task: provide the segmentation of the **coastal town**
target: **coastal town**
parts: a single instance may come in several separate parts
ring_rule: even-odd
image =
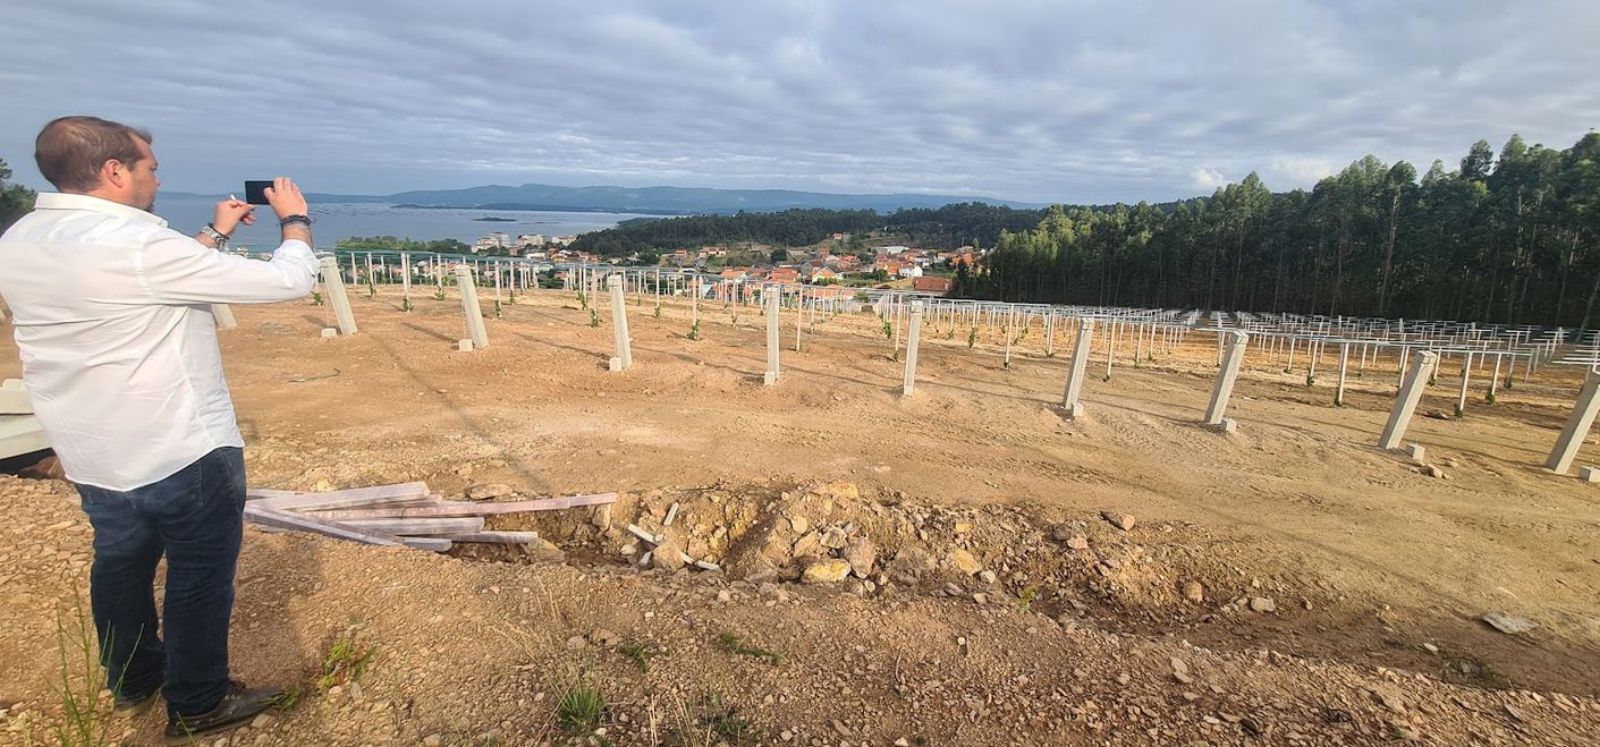
[[[864,245],[848,232],[838,232],[810,247],[790,248],[749,241],[678,249],[653,257],[634,254],[626,263],[716,274],[727,283],[755,282],[877,288],[940,294],[948,292],[959,268],[974,269],[983,252],[969,244],[950,250],[937,250],[896,244]],[[471,254],[480,257],[509,257],[557,266],[603,263],[609,260],[571,247],[577,236],[548,237],[540,234],[511,235],[505,232],[490,232],[471,244]],[[560,269],[553,277],[562,277]]]

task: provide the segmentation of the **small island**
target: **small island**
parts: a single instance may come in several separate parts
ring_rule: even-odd
[[[482,222],[516,222],[516,219],[503,217],[489,216],[484,216],[472,219],[473,221]]]

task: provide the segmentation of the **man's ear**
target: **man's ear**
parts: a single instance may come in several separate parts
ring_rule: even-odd
[[[101,182],[102,186],[121,188],[127,179],[129,172],[123,163],[115,159],[109,159],[102,164],[100,171]]]

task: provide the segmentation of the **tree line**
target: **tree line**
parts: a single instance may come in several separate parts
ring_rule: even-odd
[[[4,160],[0,158],[0,233],[10,227],[14,222],[33,209],[35,198],[34,191],[20,184],[7,184],[12,177],[12,172]]]
[[[909,244],[926,248],[947,249],[970,243],[992,246],[1004,231],[1025,231],[1037,225],[1044,212],[978,203],[960,203],[936,208],[901,209],[884,215],[872,210],[794,209],[768,213],[747,213],[630,220],[614,228],[578,235],[571,248],[609,257],[624,257],[636,254],[661,254],[681,248],[692,249],[704,246],[748,242],[790,247],[810,246],[828,240],[835,233],[891,235]]]
[[[1167,206],[1052,207],[1030,230],[1006,231],[974,275],[957,279],[954,294],[1017,301],[1441,319],[1588,328],[1595,318],[1600,275],[1600,134],[1590,132],[1566,150],[1550,149],[1513,136],[1496,155],[1485,140],[1474,144],[1453,170],[1436,160],[1421,178],[1408,162],[1386,164],[1369,155],[1307,189],[1274,194],[1254,173],[1207,196]]]
[[[366,237],[350,237],[338,240],[335,249],[342,251],[393,251],[423,253],[456,254],[463,254],[471,251],[471,246],[454,238],[424,241],[385,235]]]

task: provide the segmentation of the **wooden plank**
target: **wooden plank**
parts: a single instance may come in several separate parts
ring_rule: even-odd
[[[26,389],[22,379],[16,378],[8,378],[0,382],[0,390],[11,391],[25,391]]]
[[[0,459],[26,454],[49,448],[48,439],[42,427],[32,415],[10,416],[0,415]]]
[[[373,507],[342,509],[321,509],[304,512],[311,516],[342,521],[354,519],[415,518],[441,518],[485,515],[492,512],[478,511],[484,504],[460,501],[439,501],[402,505],[387,504]]]
[[[257,503],[247,503],[244,510],[245,518],[253,523],[265,526],[304,531],[331,537],[380,546],[397,546],[401,544],[400,537],[381,532],[359,529],[339,522],[320,520],[288,511],[262,506]]]
[[[410,548],[435,552],[446,552],[452,548],[453,542],[446,538],[424,537],[408,537],[399,538],[404,545]]]
[[[483,516],[553,510],[611,503],[616,500],[616,493],[599,494],[520,501],[486,503],[451,501],[440,501],[420,506],[371,508],[340,510],[319,510],[316,515],[343,520],[393,518],[433,518]]]
[[[538,540],[538,533],[529,531],[484,531],[471,533],[446,535],[447,539],[456,542],[508,544],[526,544]]]
[[[464,517],[459,518],[359,519],[341,521],[340,523],[366,531],[376,531],[389,534],[413,536],[418,535],[449,535],[474,533],[482,531],[484,524],[483,517]]]
[[[362,507],[388,503],[426,501],[431,494],[425,483],[414,482],[352,489],[323,493],[302,493],[254,488],[247,490],[247,501],[252,499],[264,507],[305,511],[309,510]]]
[[[0,389],[0,415],[31,415],[34,411],[29,394],[23,390]]]

